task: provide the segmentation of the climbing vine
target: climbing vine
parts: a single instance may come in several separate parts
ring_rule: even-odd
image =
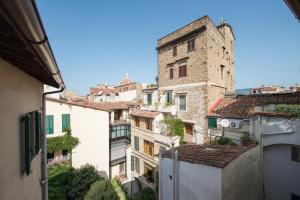
[[[282,113],[288,113],[293,115],[298,118],[300,118],[300,105],[298,104],[291,105],[285,104],[278,104],[280,105],[276,105],[275,110],[275,112]]]
[[[72,135],[68,132],[62,136],[52,137],[47,138],[47,151],[50,153],[56,151],[66,150],[70,151],[74,148],[79,144],[79,139],[76,137],[70,136]]]

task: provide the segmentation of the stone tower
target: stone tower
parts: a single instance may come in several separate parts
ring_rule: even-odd
[[[227,22],[222,22],[217,27],[208,16],[204,16],[161,38],[157,42],[158,64],[158,74],[159,104],[171,106],[174,106],[176,110],[176,117],[182,119],[185,124],[185,132],[184,139],[186,142],[199,143],[205,143],[207,138],[207,116],[209,108],[220,98],[227,92],[234,92],[234,35],[231,27]]]

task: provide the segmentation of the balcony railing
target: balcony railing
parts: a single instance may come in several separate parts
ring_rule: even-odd
[[[153,111],[157,111],[166,113],[170,113],[172,115],[176,115],[176,105],[170,104],[171,105],[163,104],[159,104],[155,105],[142,105],[141,108],[142,110]]]

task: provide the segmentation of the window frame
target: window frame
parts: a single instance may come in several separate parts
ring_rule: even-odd
[[[183,112],[187,112],[187,94],[179,94],[178,97],[178,110]],[[181,107],[180,102],[180,98],[181,96],[185,96],[185,110],[182,110]]]
[[[153,123],[152,125],[153,120],[149,118],[145,118],[146,130],[152,131],[153,129]]]
[[[147,97],[147,105],[152,105],[152,93],[146,93]],[[150,97],[151,98],[149,98],[149,97]],[[150,99],[150,102],[149,100]]]
[[[62,132],[66,132],[65,129],[69,128],[70,130],[71,126],[71,123],[70,114],[63,114],[61,115],[62,123],[61,125],[62,129],[61,128]],[[67,123],[68,126],[67,127],[65,123]]]
[[[45,119],[46,135],[49,135],[54,134],[54,115],[46,115]]]
[[[132,154],[131,157],[131,171],[135,171],[135,158]]]
[[[191,135],[193,135],[194,131],[194,129],[193,124],[188,123],[184,123],[184,134]],[[191,133],[188,132],[191,131]]]
[[[170,67],[169,70],[169,78],[170,80],[174,79],[174,67]]]
[[[177,55],[177,46],[173,46],[172,51],[173,49],[173,57],[176,57]]]
[[[140,121],[139,117],[134,117],[134,126],[136,127],[140,127]]]
[[[139,149],[140,146],[139,145],[139,137],[138,136],[134,136],[134,149],[137,151],[139,151],[140,147]]]
[[[165,100],[166,104],[172,104],[173,99],[172,95],[172,91],[170,90],[168,91],[166,91],[165,94]]]
[[[152,157],[154,156],[154,143],[144,139],[143,152],[145,155]]]
[[[195,38],[188,40],[187,43],[187,52],[195,51],[196,49]]]
[[[178,78],[182,78],[187,77],[187,65],[182,65],[178,67]]]
[[[135,172],[139,174],[140,174],[140,159],[137,157],[135,157],[134,161],[135,159],[135,164],[134,162],[135,166]]]

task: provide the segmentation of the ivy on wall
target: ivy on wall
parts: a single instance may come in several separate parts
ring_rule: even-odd
[[[300,105],[298,104],[291,105],[285,104],[278,104],[280,105],[276,105],[275,110],[275,112],[282,113],[288,113],[293,115],[298,118],[300,118]]]
[[[50,153],[55,151],[59,151],[66,150],[70,151],[74,148],[79,144],[79,139],[76,137],[71,136],[70,132],[68,132],[62,136],[52,137],[47,138],[47,152]]]

